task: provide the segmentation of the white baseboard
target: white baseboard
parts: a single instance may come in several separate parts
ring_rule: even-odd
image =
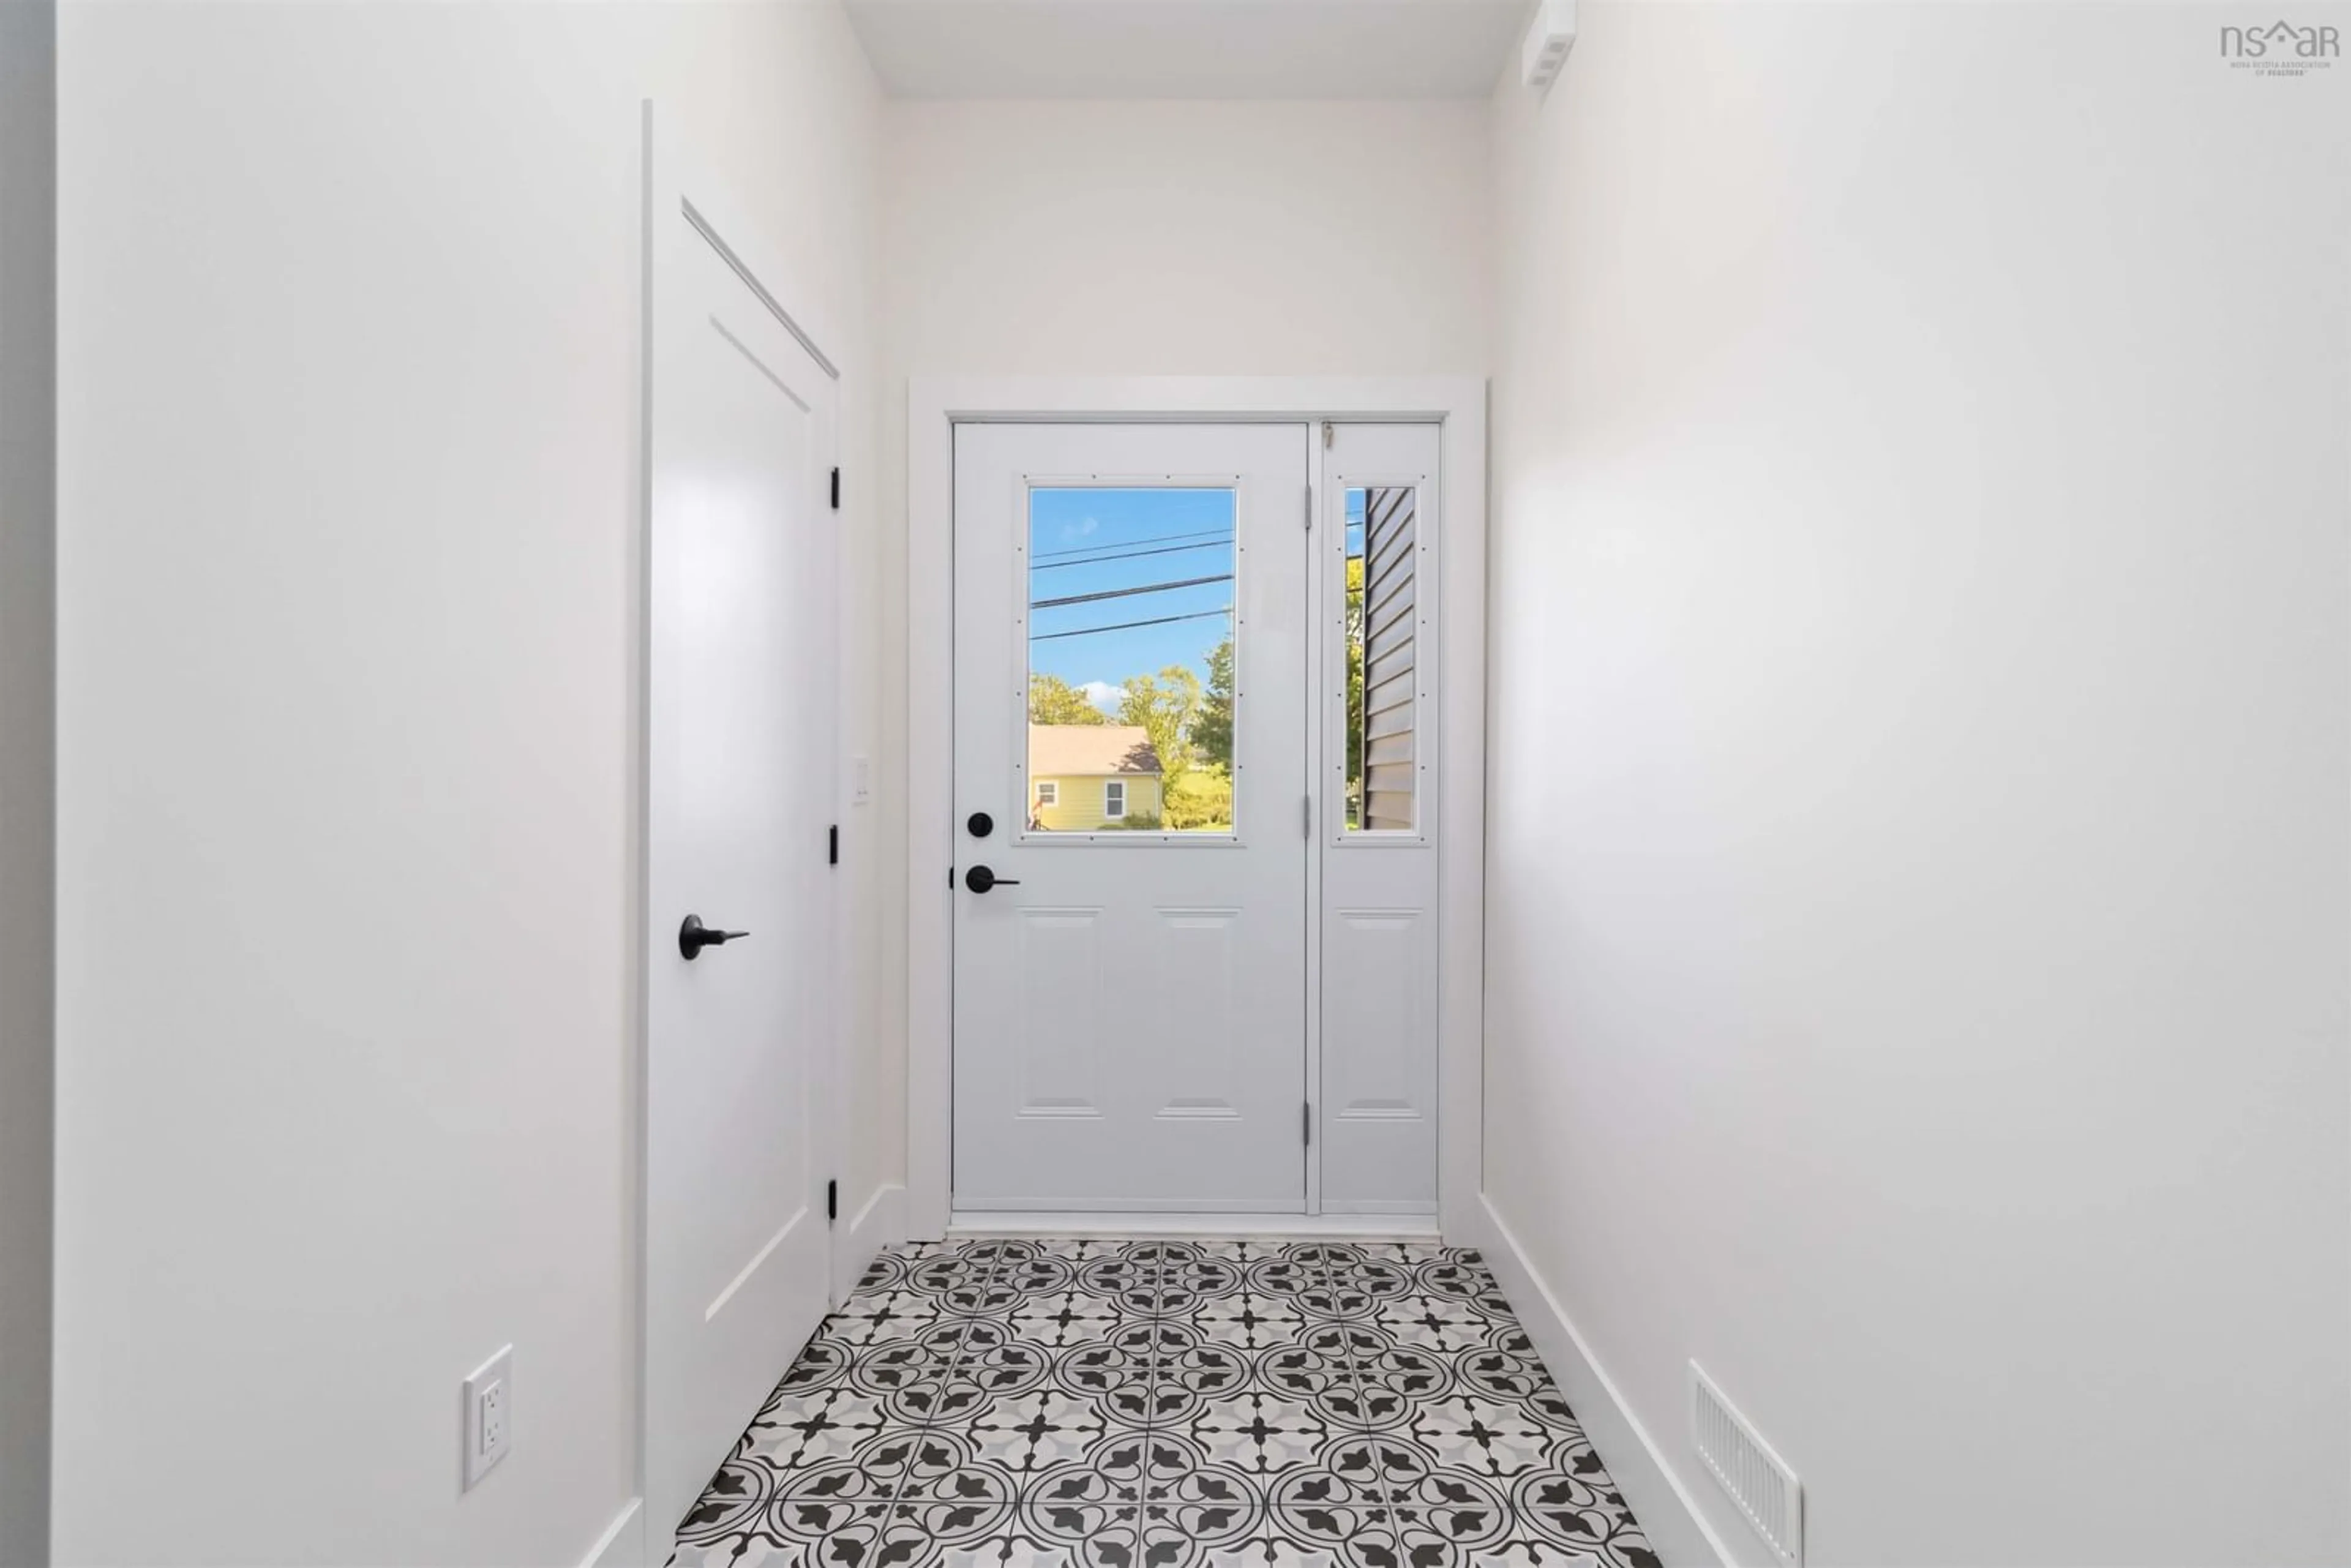
[[[1655,1550],[1668,1568],[1729,1568],[1737,1562],[1642,1423],[1630,1409],[1488,1197],[1479,1199],[1485,1232],[1480,1249],[1540,1354]]]
[[[841,1294],[844,1299],[881,1249],[906,1240],[907,1193],[904,1184],[887,1183],[880,1185],[851,1221],[841,1261]]]
[[[644,1568],[648,1562],[642,1499],[632,1499],[615,1518],[581,1561],[580,1568]]]

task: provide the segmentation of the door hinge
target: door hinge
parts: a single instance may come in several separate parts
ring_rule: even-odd
[[[831,470],[830,486],[830,508],[838,511],[841,507],[841,469],[836,465]]]
[[[1301,797],[1302,818],[1301,823],[1304,835],[1309,838],[1312,836],[1311,794]]]
[[[829,1224],[838,1219],[838,1179],[828,1179],[826,1198],[827,1217]]]
[[[1311,1101],[1301,1102],[1301,1143],[1311,1147]]]
[[[1327,420],[1322,423],[1322,444],[1326,450],[1332,446],[1334,435],[1334,423]]]
[[[840,858],[840,831],[838,825],[830,825],[828,831],[828,865],[838,865]]]
[[[1305,529],[1311,533],[1313,520],[1313,487],[1309,484],[1305,491],[1304,521]]]

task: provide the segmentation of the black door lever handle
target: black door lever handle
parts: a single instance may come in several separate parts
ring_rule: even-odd
[[[749,936],[747,931],[725,931],[705,926],[697,915],[688,914],[679,929],[678,945],[683,957],[690,961],[695,958],[704,947],[719,946]]]
[[[1019,885],[1019,880],[997,876],[987,865],[975,865],[966,873],[965,884],[968,890],[979,894],[985,894],[994,887],[1004,885]]]

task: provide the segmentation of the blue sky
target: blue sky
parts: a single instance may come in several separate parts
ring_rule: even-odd
[[[1208,652],[1228,634],[1235,583],[1227,580],[1041,609],[1033,602],[1207,578],[1228,578],[1234,571],[1235,497],[1229,489],[1046,489],[1030,492],[1030,670],[1058,675],[1096,697],[1098,706],[1115,712],[1114,689],[1132,674],[1155,674],[1169,664],[1186,664],[1207,683]],[[1362,553],[1364,492],[1355,488],[1345,497],[1348,550]]]
[[[1029,563],[1032,602],[1207,578],[1223,580],[1029,611],[1030,669],[1101,693],[1136,674],[1154,674],[1169,664],[1186,664],[1207,682],[1208,652],[1229,633],[1233,598],[1235,497],[1229,489],[1039,489],[1031,492]],[[1126,628],[1075,637],[1051,635],[1108,627]],[[1180,616],[1193,618],[1144,626],[1125,623]],[[1097,705],[1115,707],[1114,696]]]

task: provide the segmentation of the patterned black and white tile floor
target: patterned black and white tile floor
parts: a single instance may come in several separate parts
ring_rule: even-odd
[[[842,1310],[827,1320],[682,1526],[674,1568],[1174,1568],[1275,1565],[1284,1568],[1519,1568],[1552,1563],[1657,1568],[1657,1561],[1476,1252],[1418,1245],[1358,1242],[1004,1240],[919,1245],[882,1255]]]

